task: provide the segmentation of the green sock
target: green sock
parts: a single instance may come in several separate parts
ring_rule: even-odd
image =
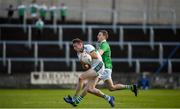
[[[76,95],[71,98],[74,100],[78,97],[78,95],[77,97]]]
[[[78,104],[82,101],[83,97],[81,96],[79,96],[72,99],[75,99],[75,103]]]
[[[104,99],[108,101],[110,100],[110,96],[106,95],[104,95]]]

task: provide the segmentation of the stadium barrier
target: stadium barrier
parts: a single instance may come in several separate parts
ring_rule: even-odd
[[[73,85],[77,84],[78,80],[78,77],[84,72],[31,72],[30,83],[33,85],[66,85],[73,84]],[[97,84],[102,85],[103,83],[103,81],[101,81]]]
[[[56,89],[67,88],[75,88],[76,84],[78,78],[76,77],[80,74],[78,71],[78,74],[73,72],[33,72],[30,74],[21,74],[5,75],[0,74],[0,87],[1,89],[6,88],[22,88],[26,89],[41,88],[52,88]],[[158,74],[156,74],[152,72],[146,72],[146,76],[149,81],[150,85],[150,88],[159,88],[176,89],[180,88],[180,75],[178,74],[172,74],[170,75],[166,73]],[[112,76],[114,83],[130,84],[135,83],[139,83],[137,82],[141,79],[142,73],[141,74],[131,73],[132,74],[126,73],[115,73],[113,72]],[[105,86],[102,81],[99,86],[98,84],[98,88],[100,86],[105,88]],[[37,75],[40,76],[42,76],[37,79]],[[73,80],[71,80],[71,78],[75,79],[75,81]]]
[[[17,58],[11,57],[7,57],[6,54],[7,54],[6,47],[7,44],[27,45],[28,43],[25,41],[4,41],[0,42],[3,46],[3,54],[1,59],[0,57],[0,61],[2,61],[3,65],[8,67],[8,74],[14,73],[11,70],[13,66],[12,67],[12,62],[34,62],[34,67],[40,66],[40,71],[45,71],[44,68],[44,62],[66,62],[67,65],[70,65],[72,62],[71,71],[77,71],[77,63],[75,62],[78,62],[77,58],[74,58],[70,57],[70,42],[65,42],[65,41],[60,44],[65,45],[65,57],[63,58],[58,57],[44,58],[38,56],[39,53],[38,48],[39,45],[59,45],[59,42],[57,41],[44,41],[38,42],[32,41],[31,44],[34,45],[34,57],[28,57],[30,58],[24,57],[15,57]],[[155,42],[154,41],[153,46],[158,46],[159,50],[158,57],[156,58],[133,58],[132,50],[133,52],[132,46],[139,45],[143,45],[149,46],[149,42],[124,42],[123,45],[124,46],[126,45],[128,48],[128,54],[127,58],[112,58],[112,61],[115,62],[128,62],[130,67],[134,61],[136,63],[136,67],[135,71],[136,73],[140,73],[141,71],[141,62],[158,62],[161,66],[165,61],[166,63],[167,59],[163,58],[164,57],[163,50],[164,46],[168,46],[166,45],[172,46],[176,46],[180,44],[177,42],[169,43],[171,42]],[[172,63],[173,62],[180,62],[180,59],[178,58],[174,58],[172,59],[168,59],[168,73],[170,74],[173,72]],[[109,42],[110,45],[115,45],[119,46],[119,42]],[[93,42],[94,44],[96,43],[94,42]]]

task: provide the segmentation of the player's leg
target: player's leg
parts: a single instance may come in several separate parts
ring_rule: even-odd
[[[96,73],[93,69],[89,69],[89,70],[80,75],[78,85],[77,86],[75,95],[73,97],[69,96],[68,97],[64,97],[65,102],[72,104],[73,106],[77,106],[77,104],[78,104],[82,101],[83,97],[87,94],[87,90],[85,90],[86,88],[85,87],[87,86],[85,86],[83,91],[81,95],[79,94],[81,90],[84,85],[84,81],[87,80],[88,80],[88,83],[86,85],[88,86],[91,82],[93,79],[93,78],[97,78],[97,74]]]
[[[91,81],[91,82],[87,88],[87,91],[90,93],[100,97],[108,101],[113,108],[114,106],[114,99],[116,99],[112,96],[108,96],[110,95],[105,94],[100,90],[95,87],[97,85],[99,78],[97,78],[93,81]]]
[[[81,88],[82,90],[83,85],[83,81],[87,79],[90,79],[95,78],[99,76],[99,72],[105,71],[104,70],[104,66],[102,62],[100,62],[97,66],[93,67],[82,74],[81,75],[79,78],[79,82],[77,86],[75,96],[74,94],[75,97],[79,95]]]
[[[104,82],[106,83],[109,90],[112,91],[120,90],[125,89],[130,89],[135,95],[136,96],[137,96],[138,90],[137,91],[137,86],[135,85],[131,85],[117,84],[113,84],[113,83],[112,79],[109,79]]]
[[[73,99],[69,98],[69,100],[66,96],[64,99],[66,102],[72,104],[73,106],[77,98],[80,102],[82,100],[83,96],[78,96],[80,92],[81,88],[82,90],[84,80],[89,79],[90,80],[94,78],[98,77],[100,71],[101,73],[104,69],[103,63],[101,61],[98,65],[90,69],[82,74],[79,78],[79,82],[77,88],[77,90],[74,97],[71,98]]]
[[[135,93],[135,96],[137,96],[137,89],[136,85],[130,85],[118,84],[114,84],[111,77],[112,70],[110,69],[105,69],[103,73],[102,78],[110,91],[113,91],[125,89],[129,89]]]
[[[103,93],[98,89],[95,88],[97,87],[95,87],[97,83],[99,78],[97,77],[95,78],[94,78],[88,81],[88,82],[82,93],[82,96],[85,96],[87,93],[88,92],[95,95],[103,98],[105,94]]]
[[[80,103],[87,94],[88,90],[88,88],[92,86],[92,84],[93,86],[95,82],[98,77],[94,77],[96,78],[88,79],[88,81],[86,85],[85,85],[81,94],[79,95],[73,96],[72,98],[70,96],[70,99],[73,99],[72,100],[76,105]]]
[[[84,81],[88,79],[96,78],[98,76],[96,72],[92,69],[90,69],[80,75],[79,80],[77,84],[75,95],[72,97],[68,96],[70,97],[64,97],[65,102],[69,103],[74,106],[77,106],[78,102],[80,102],[81,101],[83,97],[78,95],[80,95],[80,92],[84,84]]]
[[[73,96],[77,97],[75,96],[79,96],[81,90],[84,84],[84,82],[85,80],[97,77],[96,71],[95,73],[93,69],[90,69],[88,70],[82,74],[80,75],[78,83],[76,89],[75,95]]]
[[[112,79],[108,79],[104,81],[110,91],[120,90],[125,89],[131,89],[132,85],[116,84],[113,83]]]
[[[83,98],[87,93],[88,92],[95,95],[105,99],[106,100],[110,103],[113,108],[114,106],[114,97],[110,96],[107,95],[102,92],[98,89],[97,90],[96,85],[97,85],[99,78],[97,78],[102,76],[104,71],[104,67],[100,68],[102,69],[97,70],[97,69],[93,71],[99,75],[98,77],[90,79],[87,84],[87,85],[84,89],[82,93],[80,98],[78,99],[81,100],[82,100],[81,97]]]
[[[79,78],[79,82],[81,86],[81,87],[79,87],[77,86],[78,91],[77,89],[76,92],[74,96],[73,95],[73,99],[77,105],[81,100],[82,100],[84,96],[86,96],[88,88],[89,87],[90,87],[95,84],[98,79],[97,74],[93,69],[90,69],[84,73],[82,75],[81,74]],[[80,96],[80,93],[79,95],[81,88],[83,87],[84,83],[81,81],[87,80],[88,78],[88,82],[84,88]]]
[[[84,97],[87,95],[87,91],[88,92],[95,95],[100,97],[103,98],[109,102],[112,107],[114,107],[114,97],[104,94],[104,93],[95,87],[97,83],[99,78],[97,76],[96,78],[90,79],[88,82],[81,95],[75,98],[72,98],[75,100],[76,104],[80,103],[82,101],[83,97]]]

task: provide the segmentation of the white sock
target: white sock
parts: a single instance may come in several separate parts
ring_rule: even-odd
[[[131,85],[124,85],[126,89],[131,89]]]

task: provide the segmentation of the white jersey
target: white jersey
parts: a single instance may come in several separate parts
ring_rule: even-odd
[[[103,61],[101,56],[98,51],[97,53],[96,51],[98,58],[96,59],[92,59],[92,62],[90,64],[92,68],[96,66],[101,62],[103,63]],[[90,52],[95,51],[95,47],[89,44],[85,44],[84,47],[83,52],[92,53]],[[77,54],[79,59],[80,61],[80,54]]]

